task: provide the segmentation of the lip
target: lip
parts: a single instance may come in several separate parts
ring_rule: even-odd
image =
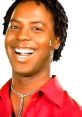
[[[15,47],[14,49],[13,47],[14,57],[15,57],[17,61],[21,62],[25,62],[30,59],[35,55],[36,51],[36,49],[29,47],[21,47],[23,48],[19,47]],[[26,53],[22,53],[20,54],[15,51],[17,49],[24,50],[28,49],[26,50],[33,50],[33,53],[31,54]]]

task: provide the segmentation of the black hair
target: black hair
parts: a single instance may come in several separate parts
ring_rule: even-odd
[[[4,18],[4,22],[3,26],[4,24],[3,34],[7,34],[6,33],[10,19],[11,19],[11,16],[13,12],[17,5],[21,2],[34,1],[38,4],[43,3],[48,10],[52,13],[55,24],[54,31],[57,37],[59,37],[61,42],[60,47],[56,50],[54,51],[53,60],[54,61],[55,61],[59,60],[61,56],[61,52],[63,49],[63,48],[65,45],[67,34],[68,23],[68,19],[66,15],[66,13],[63,7],[59,1],[57,0],[15,0],[15,2],[11,5],[6,13],[5,17]]]

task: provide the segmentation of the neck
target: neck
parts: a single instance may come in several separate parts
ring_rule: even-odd
[[[32,76],[28,77],[25,77],[15,73],[13,73],[12,83],[15,89],[22,93],[24,93],[28,92],[32,90],[37,90],[41,88],[44,84],[48,82],[49,79],[50,81],[50,78],[49,71],[43,74],[37,74],[39,75],[32,77],[34,76],[30,77]]]

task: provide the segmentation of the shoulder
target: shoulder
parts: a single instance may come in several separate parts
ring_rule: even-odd
[[[9,95],[11,83],[11,79],[7,81],[7,84],[6,82],[2,88],[1,87],[0,94],[0,104],[2,104],[3,100],[7,98]]]
[[[74,117],[82,117],[82,108],[70,95],[65,91],[64,91],[63,104],[63,109],[65,113],[69,113],[69,116]]]
[[[80,105],[67,93],[68,92],[64,90],[60,84],[60,83],[56,77],[55,77],[51,79],[41,90],[47,97],[50,101],[54,109],[54,111],[52,113],[54,112],[57,116],[58,117],[82,117],[82,110]],[[49,103],[48,101],[47,103]]]
[[[9,92],[11,83],[11,78],[7,83],[6,82],[2,88],[1,87],[0,94],[0,117],[4,117],[2,115],[4,111],[4,108],[6,108],[6,103],[9,96]]]

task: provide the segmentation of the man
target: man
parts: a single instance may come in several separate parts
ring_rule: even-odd
[[[6,34],[5,45],[7,54],[11,64],[12,68],[12,79],[9,80],[2,88],[0,92],[0,117],[54,117],[82,117],[82,114],[80,106],[68,95],[66,91],[64,91],[58,83],[56,76],[52,76],[52,78],[50,78],[50,64],[52,60],[56,61],[60,58],[62,49],[65,44],[66,36],[67,36],[68,20],[65,12],[64,9],[60,3],[56,0],[16,0],[8,10],[4,19],[4,29],[3,33]]]

